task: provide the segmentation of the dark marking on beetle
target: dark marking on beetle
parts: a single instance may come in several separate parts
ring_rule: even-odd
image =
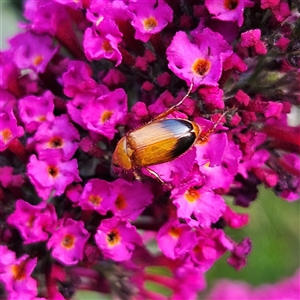
[[[196,136],[195,132],[191,132],[191,130],[188,134],[179,138],[178,139],[176,144],[170,153],[173,158],[174,159],[178,157],[187,151],[194,143],[195,142]]]

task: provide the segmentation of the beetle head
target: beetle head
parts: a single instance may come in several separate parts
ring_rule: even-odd
[[[132,164],[127,152],[127,143],[126,136],[124,136],[118,143],[112,157],[112,161],[113,163],[116,167],[120,167],[126,170],[128,170],[132,169]]]

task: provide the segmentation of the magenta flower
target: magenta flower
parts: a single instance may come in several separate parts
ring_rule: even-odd
[[[24,129],[20,126],[17,125],[17,121],[15,117],[11,108],[6,110],[2,109],[0,111],[0,151],[4,151],[14,139],[23,136],[24,132]]]
[[[24,255],[16,259],[15,253],[10,250],[6,246],[0,245],[0,254],[1,258],[0,267],[0,281],[5,287],[6,292],[9,294],[11,299],[34,299],[37,294],[37,281],[30,276],[34,269],[37,263],[37,258],[30,259],[28,255]]]
[[[109,91],[107,87],[103,85],[100,85],[95,88],[96,89],[84,91],[77,94],[76,95],[73,99],[73,100],[67,103],[67,107],[68,113],[70,116],[71,120],[78,124],[85,129],[87,129],[87,125],[83,122],[83,118],[82,114],[83,108],[85,108],[89,102],[99,97],[109,93]]]
[[[271,284],[265,284],[260,286],[254,287],[250,286],[248,283],[240,281],[232,281],[224,279],[219,281],[213,289],[205,299],[213,300],[217,300],[221,298],[226,300],[237,299],[258,299],[281,300],[291,300],[295,299],[299,296],[300,290],[299,282],[300,278],[300,273],[297,269],[296,273],[289,278],[286,278],[278,282]]]
[[[120,178],[115,181],[111,184],[112,190],[116,197],[113,204],[111,208],[112,212],[117,216],[122,219],[126,219],[135,220],[142,212],[152,201],[153,195],[150,189],[149,185],[142,184],[137,181],[130,183]]]
[[[101,96],[97,99],[93,99],[83,108],[82,113],[82,119],[87,128],[92,131],[100,134],[105,136],[109,139],[112,139],[114,135],[117,131],[114,127],[118,124],[122,124],[124,122],[127,111],[127,96],[123,89],[118,89],[106,95]]]
[[[80,138],[79,134],[75,127],[69,122],[67,115],[62,115],[57,117],[49,122],[44,122],[38,129],[33,138],[29,142],[34,143],[39,157],[45,157],[51,153],[51,150],[54,150],[54,153],[57,154],[57,149],[60,152],[62,159],[66,161],[71,159],[78,147],[78,142]]]
[[[19,100],[18,104],[19,106],[20,116],[22,120],[25,125],[26,131],[31,133],[37,130],[42,123],[46,121],[52,121],[54,118],[53,109],[54,111],[54,97],[50,91],[46,91],[43,96],[38,97],[33,95],[25,97]]]
[[[39,159],[34,155],[31,156],[27,171],[28,175],[38,194],[43,200],[47,200],[51,194],[53,195],[60,195],[64,193],[66,187],[74,181],[79,183],[81,179],[78,172],[77,162],[76,159],[69,161],[63,161],[57,150],[50,150],[44,152],[43,158]]]
[[[120,261],[128,260],[131,256],[135,246],[142,244],[142,240],[138,233],[137,234],[136,228],[127,221],[122,221],[117,218],[103,220],[98,228],[95,236],[95,240],[97,245],[102,252],[105,257],[113,260]]]
[[[90,235],[84,227],[84,223],[81,221],[76,221],[69,218],[65,220],[62,219],[57,225],[58,226],[47,243],[48,250],[50,250],[53,257],[64,265],[69,266],[76,265],[79,261],[83,259],[84,246],[88,239]]]
[[[91,179],[85,184],[84,188],[80,197],[79,204],[83,210],[95,210],[99,213],[105,215],[112,207],[117,195],[113,190],[112,192],[111,184],[103,180],[97,179]]]
[[[24,182],[24,179],[22,175],[20,174],[13,174],[13,170],[14,171],[12,167],[5,166],[1,168],[0,169],[0,185],[1,183],[2,187],[7,188],[12,186],[13,187],[21,187]]]
[[[200,85],[217,86],[217,83],[221,76],[223,62],[232,52],[229,46],[222,37],[222,36],[206,28],[202,33],[195,32],[193,35],[193,41],[191,42],[185,32],[177,32],[166,52],[169,63],[168,66],[178,77],[186,81],[188,87],[193,81],[196,88],[200,86]],[[186,49],[189,49],[189,56],[186,55]]]
[[[226,250],[232,250],[233,246],[232,242],[226,237],[223,231],[218,229],[213,229],[209,228],[203,229],[199,228],[197,231],[197,243],[190,253],[189,259],[196,265],[197,265],[200,270],[204,271],[209,269],[217,259],[219,259],[223,255]]]
[[[171,220],[162,226],[159,231],[157,235],[157,242],[159,247],[164,254],[172,259],[182,258],[189,252],[191,248],[195,246],[197,242],[196,236],[196,232],[192,230],[190,226],[184,224],[180,224],[178,220]]]
[[[118,44],[122,41],[122,34],[113,20],[106,18],[102,17],[97,22],[94,27],[86,29],[83,43],[86,57],[90,60],[98,60],[104,58],[114,61],[116,66],[120,65],[122,58],[121,54],[118,48]]]
[[[140,40],[144,42],[147,42],[153,34],[159,33],[168,23],[172,22],[173,14],[172,10],[164,1],[160,0],[156,1],[153,0],[145,2],[131,2],[129,6],[130,11],[134,14],[134,18],[131,24],[136,30],[135,34],[135,38]]]
[[[203,187],[199,189],[192,186],[185,189],[175,189],[172,193],[173,202],[177,209],[177,216],[186,220],[187,224],[192,227],[199,225],[203,227],[209,227],[213,223],[217,221],[225,210],[226,206],[224,201],[221,196],[217,195],[211,190]],[[197,219],[195,220],[191,217],[193,216]]]
[[[251,30],[247,32],[242,33],[241,38],[241,47],[247,48],[252,46],[256,54],[261,55],[262,55],[266,54],[267,50],[266,46],[264,44],[260,39],[261,35],[261,31],[258,29],[254,29],[256,30]]]
[[[16,36],[10,40],[11,47],[14,52],[14,60],[16,64],[19,68],[29,68],[33,70],[38,73],[44,72],[49,62],[58,50],[58,48],[53,46],[52,40],[49,36],[45,35],[37,35],[33,33],[29,32],[25,32]]]
[[[237,22],[239,27],[241,27],[244,21],[244,17],[243,15],[245,6],[246,7],[250,7],[254,5],[255,4],[250,1],[246,0],[238,0],[240,1],[230,0],[226,1],[220,0],[206,0],[205,5],[208,10],[214,17],[215,18],[219,20],[226,21]]]
[[[92,71],[88,64],[78,61],[70,61],[67,68],[67,71],[63,74],[62,79],[64,87],[64,93],[69,97],[74,97],[79,93],[86,90],[94,89],[97,85],[97,84],[92,78]]]
[[[47,205],[43,202],[36,206],[32,205],[25,201],[20,199],[16,203],[16,208],[15,212],[8,217],[8,223],[18,229],[21,235],[24,240],[24,244],[27,244],[39,242],[47,240],[49,236],[49,234],[53,232],[57,221],[57,217],[53,205]]]

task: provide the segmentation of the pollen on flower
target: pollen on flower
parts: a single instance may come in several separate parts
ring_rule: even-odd
[[[154,29],[156,26],[157,28],[158,23],[157,19],[154,17],[152,16],[148,18],[143,20],[144,29],[148,31],[150,31]]]
[[[228,10],[232,10],[236,9],[237,5],[238,7],[239,1],[240,0],[225,0],[224,3],[225,8],[230,9]]]
[[[50,148],[54,148],[54,149],[58,148],[62,148],[63,144],[63,139],[62,139],[59,137],[52,137],[49,142],[49,144]]]
[[[36,119],[40,122],[42,122],[46,121],[46,116],[44,115],[40,116]]]
[[[75,236],[70,234],[66,234],[63,238],[61,244],[64,248],[69,249],[73,248],[75,243]]]
[[[27,223],[28,227],[32,228],[33,226],[33,224],[36,218],[36,216],[32,215],[31,215],[28,220]]]
[[[8,129],[5,129],[0,133],[2,137],[2,139],[4,143],[8,142],[11,138],[12,137],[12,133],[10,129],[6,128]]]
[[[118,195],[118,196],[115,202],[116,207],[120,210],[121,210],[127,207],[127,203],[125,198],[122,195]]]
[[[40,55],[36,55],[33,59],[33,65],[36,66],[40,65],[43,61],[44,59],[44,57]]]
[[[199,200],[200,194],[196,189],[192,188],[191,188],[187,190],[185,194],[185,197],[188,202],[195,202],[198,198]]]
[[[210,162],[208,162],[203,165],[206,167],[210,167]]]
[[[182,231],[181,228],[173,227],[169,230],[169,233],[172,237],[177,239],[181,234]]]
[[[96,195],[90,195],[89,198],[89,200],[88,200],[91,204],[95,206],[99,206],[102,200],[102,198],[100,196]]]
[[[113,114],[113,112],[111,111],[107,111],[107,110],[103,112],[100,119],[101,119],[101,123],[105,123],[106,121],[110,120],[110,119]]]
[[[210,70],[211,66],[211,62],[207,60],[202,58],[198,58],[193,64],[192,66],[192,70],[196,75],[201,76],[205,76]]]
[[[113,48],[108,40],[104,40],[102,44],[102,49],[107,52],[113,52]]]
[[[57,167],[55,166],[48,166],[48,174],[52,176],[54,178],[58,175],[59,171]]]
[[[11,267],[12,273],[15,280],[21,280],[25,278],[26,278],[26,260],[25,260],[20,263],[21,264],[16,264]]]
[[[115,229],[113,230],[109,233],[107,235],[107,241],[110,246],[114,246],[119,243],[120,243],[121,239],[120,235],[118,231],[118,230]]]

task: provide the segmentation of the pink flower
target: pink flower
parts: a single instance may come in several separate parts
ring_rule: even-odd
[[[84,227],[84,223],[81,221],[76,221],[69,218],[65,220],[62,219],[58,224],[56,229],[53,233],[47,244],[48,250],[51,250],[52,256],[57,260],[63,264],[67,266],[72,266],[76,264],[83,259],[83,255],[84,247],[90,235]]]
[[[209,227],[212,223],[217,222],[226,208],[225,202],[222,197],[216,194],[211,190],[207,188],[203,187],[199,188],[198,187],[188,186],[188,189],[178,188],[173,190],[172,193],[173,202],[177,209],[177,216],[186,220],[187,224],[192,227],[200,225],[202,227]]]
[[[127,96],[122,88],[109,93],[109,94],[101,96],[97,99],[93,99],[83,108],[82,113],[82,119],[87,128],[92,131],[101,134],[105,136],[109,139],[112,139],[114,135],[117,131],[115,127],[117,124],[121,124],[124,122],[127,111]]]
[[[120,178],[111,183],[111,185],[113,194],[117,196],[116,197],[112,206],[111,209],[115,216],[119,217],[121,219],[126,219],[135,220],[142,212],[152,201],[153,195],[148,184],[143,184],[138,181],[134,181],[130,183]]]
[[[122,58],[121,54],[118,48],[118,44],[122,41],[122,34],[115,23],[112,19],[101,17],[93,28],[87,28],[85,32],[83,44],[86,57],[90,60],[98,60],[104,58],[114,61],[116,66],[120,65]]]
[[[5,166],[0,168],[0,181],[1,185],[5,188],[14,187],[21,187],[24,182],[24,179],[22,175],[20,174],[13,174],[14,169],[11,167]]]
[[[186,81],[186,82],[189,87],[193,81],[195,88],[199,87],[200,85],[217,86],[217,83],[221,76],[223,61],[232,53],[231,49],[220,34],[214,32],[206,28],[200,33],[197,32],[193,33],[193,41],[191,42],[188,38],[185,32],[177,32],[166,52],[169,63],[168,66],[178,77]],[[186,49],[189,49],[188,55],[186,55]]]
[[[8,249],[8,247],[0,245],[0,255],[1,259],[0,266],[0,282],[5,285],[5,289],[9,296],[9,299],[34,299],[37,295],[37,281],[30,276],[32,273],[37,263],[37,258],[30,259],[28,255],[23,255],[17,259],[15,253]]]
[[[216,17],[213,17],[219,20],[237,22],[239,27],[241,27],[244,21],[243,13],[245,7],[253,6],[253,2],[252,4],[251,1],[245,0],[238,0],[240,1],[230,0],[226,1],[220,0],[206,0],[205,5],[210,13]]]
[[[172,259],[176,259],[184,257],[189,252],[191,248],[195,246],[197,242],[195,230],[194,232],[191,227],[185,224],[181,224],[178,220],[171,219],[165,224],[161,227],[157,234],[157,242],[159,247],[164,254],[168,257]]]
[[[55,118],[51,121],[45,122],[39,127],[33,138],[29,140],[29,144],[30,142],[34,143],[39,157],[44,157],[50,154],[53,149],[55,154],[59,151],[63,160],[67,161],[67,160],[71,159],[78,147],[78,142],[80,138],[79,134],[75,127],[69,122],[67,115],[62,115]]]
[[[252,30],[242,33],[241,36],[241,46],[245,48],[252,47],[257,55],[262,55],[266,54],[267,50],[266,46],[264,44],[260,39],[261,35],[261,31],[258,29],[254,29],[256,30]]]
[[[172,22],[173,14],[172,10],[164,1],[160,0],[156,1],[154,0],[150,0],[145,2],[131,2],[129,6],[130,11],[134,14],[134,18],[131,24],[136,30],[135,34],[135,38],[144,41],[142,42],[147,42],[153,34],[157,33],[163,30],[164,26],[165,28],[169,22]]]
[[[63,74],[62,79],[64,87],[64,92],[68,97],[72,97],[76,96],[77,93],[87,90],[94,89],[97,85],[97,84],[92,78],[92,71],[88,64],[78,61],[70,61],[67,68],[67,71]]]
[[[23,200],[19,199],[16,203],[16,208],[15,212],[8,217],[8,223],[18,229],[21,235],[24,240],[24,244],[28,244],[33,243],[44,241],[48,239],[50,233],[52,233],[56,225],[57,218],[54,207],[43,202],[38,205],[34,206]]]
[[[46,91],[43,95],[39,97],[31,95],[20,99],[18,103],[19,107],[20,113],[21,118],[25,125],[26,131],[31,133],[37,130],[42,123],[46,121],[52,121],[54,118],[53,110],[54,112],[54,96],[50,91]]]
[[[7,110],[1,109],[0,112],[0,150],[1,152],[5,150],[14,139],[23,136],[24,132],[24,131],[23,127],[17,125],[17,121],[13,113],[12,108],[8,108]]]
[[[117,195],[113,190],[112,192],[111,184],[106,181],[95,178],[88,181],[85,185],[79,200],[79,206],[81,206],[83,210],[95,210],[99,213],[105,215],[112,207]]]
[[[30,32],[26,32],[18,35],[11,39],[10,42],[14,52],[14,60],[19,68],[30,68],[36,72],[40,73],[44,72],[49,62],[58,50],[58,47],[54,47],[52,41],[50,37],[46,35],[38,35]]]
[[[57,195],[58,196],[64,193],[66,187],[73,182],[77,182],[81,181],[78,170],[77,162],[76,158],[70,161],[63,161],[58,151],[50,151],[48,156],[46,150],[43,157],[39,160],[35,155],[31,155],[29,164],[27,166],[27,173],[32,183],[35,187],[38,194],[43,200],[47,200],[49,196],[53,193],[53,196]]]
[[[142,244],[142,240],[139,234],[137,233],[136,228],[127,221],[122,221],[117,218],[113,218],[104,220],[103,220],[98,228],[95,236],[95,240],[97,245],[102,252],[106,258],[111,259],[118,261],[122,261],[130,259],[135,246]]]

